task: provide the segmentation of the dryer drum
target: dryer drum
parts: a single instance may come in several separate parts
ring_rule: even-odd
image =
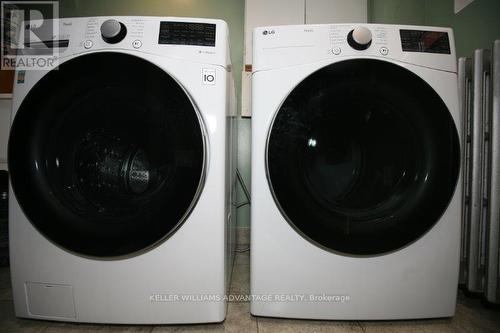
[[[433,88],[417,75],[397,65],[382,61],[357,59],[332,64],[313,73],[294,88],[280,107],[273,121],[269,134],[267,150],[267,174],[274,198],[283,215],[293,228],[313,243],[328,250],[351,255],[378,255],[405,247],[424,235],[434,226],[448,206],[456,187],[460,165],[460,149],[458,133],[449,110]]]
[[[170,236],[179,228],[197,202],[203,183],[205,168],[205,143],[204,128],[200,117],[185,90],[164,70],[140,58],[124,54],[103,52],[78,57],[65,62],[40,80],[22,102],[13,122],[9,145],[9,163],[13,190],[20,205],[29,220],[45,237],[66,250],[91,257],[115,257],[133,254],[144,251]]]

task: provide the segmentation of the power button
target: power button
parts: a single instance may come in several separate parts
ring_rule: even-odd
[[[335,55],[339,55],[341,52],[341,48],[337,46],[332,49],[332,53]]]
[[[85,40],[83,44],[83,45],[85,49],[89,49],[92,48],[93,44],[92,40]]]

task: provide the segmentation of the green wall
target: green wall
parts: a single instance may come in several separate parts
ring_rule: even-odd
[[[175,16],[192,17],[215,18],[224,20],[229,24],[231,47],[231,55],[236,83],[236,89],[239,101],[241,92],[241,76],[243,63],[244,17],[245,0],[60,0],[60,17],[72,17],[126,15],[147,16]],[[250,183],[250,119],[239,119],[239,147],[238,166],[248,187]],[[250,226],[249,211],[249,206],[243,206],[238,211],[238,225],[246,227]],[[238,202],[241,203],[246,201],[241,187],[238,192]],[[239,102],[237,107],[241,107]]]
[[[371,23],[405,24],[423,25],[425,21],[425,0],[369,0],[369,9],[368,18]]]
[[[500,0],[476,0],[462,10],[458,13],[454,15],[454,0],[370,0],[369,21],[375,23],[409,24],[450,27],[454,29],[456,47],[458,56],[472,56],[474,49],[481,48],[491,48],[492,41],[500,38]]]

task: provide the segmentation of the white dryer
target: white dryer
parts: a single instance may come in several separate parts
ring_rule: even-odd
[[[325,319],[403,319],[453,316],[455,310],[460,246],[460,137],[461,119],[458,108],[456,62],[453,32],[446,28],[366,24],[324,25],[260,27],[254,31],[252,158],[252,199],[251,270],[252,314],[262,316]]]
[[[234,227],[235,141],[235,100],[229,53],[227,24],[219,20],[165,17],[94,17],[59,19],[59,33],[44,44],[59,47],[60,67],[54,70],[18,72],[16,78],[8,158],[11,175],[10,216],[10,249],[12,282],[16,316],[27,318],[82,322],[143,324],[219,322],[225,318],[227,304],[225,298],[231,269]]]

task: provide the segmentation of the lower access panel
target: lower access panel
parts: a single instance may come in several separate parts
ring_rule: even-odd
[[[63,318],[72,319],[76,318],[76,314],[73,293],[73,286],[67,285],[49,284],[28,282],[25,284],[26,298],[28,305],[28,309],[31,315],[47,318]]]

